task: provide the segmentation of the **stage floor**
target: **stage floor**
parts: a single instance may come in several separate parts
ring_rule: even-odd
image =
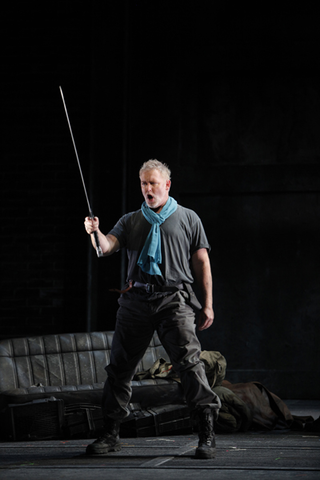
[[[0,461],[0,479],[5,480],[35,479],[40,480],[58,479],[95,480],[116,480],[120,479],[137,480],[152,480],[167,479],[182,480],[197,479],[206,480],[270,479],[274,480],[291,479],[320,479],[320,433],[294,432],[289,431],[251,432],[217,435],[217,449],[216,458],[212,460],[195,460],[194,453],[197,443],[197,435],[186,435],[121,439],[123,447],[121,451],[102,456],[89,457],[85,455],[86,445],[94,440],[72,440],[66,441],[54,440],[34,442],[16,442],[0,443],[1,454]],[[320,401],[284,400],[294,415],[311,415],[316,419],[320,414]]]

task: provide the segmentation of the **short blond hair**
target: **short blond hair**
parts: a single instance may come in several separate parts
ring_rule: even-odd
[[[145,162],[144,162],[139,171],[139,176],[140,178],[142,173],[150,170],[155,169],[159,170],[164,177],[168,180],[172,179],[171,178],[171,172],[167,164],[161,162],[156,159],[151,159]]]

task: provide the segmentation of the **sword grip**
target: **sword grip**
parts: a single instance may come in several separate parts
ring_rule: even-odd
[[[100,244],[98,236],[98,233],[95,231],[93,232],[95,243],[96,252],[98,257],[102,257],[103,255],[103,253]]]

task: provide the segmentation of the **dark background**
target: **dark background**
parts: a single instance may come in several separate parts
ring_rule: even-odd
[[[102,231],[107,232],[124,212],[140,208],[142,200],[137,172],[143,162],[153,157],[168,163],[172,170],[172,196],[185,206],[196,210],[202,219],[212,247],[211,260],[214,277],[215,324],[199,335],[204,349],[221,351],[228,361],[228,378],[231,382],[258,380],[282,398],[319,398],[319,331],[320,101],[318,20],[314,11],[296,8],[271,10],[267,3],[248,8],[226,1],[112,1],[12,2],[1,9],[1,80],[1,309],[0,338],[114,329],[118,295],[108,291],[121,286],[125,261],[121,254],[98,260],[82,225],[88,210],[58,87],[62,86],[82,168],[94,213],[100,217]]]

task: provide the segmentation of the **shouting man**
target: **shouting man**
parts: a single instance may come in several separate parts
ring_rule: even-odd
[[[198,320],[198,330],[207,329],[213,323],[212,278],[208,253],[210,248],[202,223],[195,212],[179,205],[169,194],[171,184],[169,167],[157,160],[149,160],[142,165],[139,174],[144,201],[140,210],[124,215],[107,235],[100,232],[98,217],[85,219],[85,228],[95,246],[93,232],[97,232],[103,254],[107,257],[122,248],[126,248],[128,257],[127,285],[120,297],[109,365],[105,368],[108,374],[104,389],[103,408],[105,429],[103,435],[87,447],[87,454],[101,454],[120,449],[119,433],[121,420],[129,414],[128,407],[131,396],[131,381],[155,331],[169,356],[175,372],[179,375],[191,416],[198,422],[199,442],[195,454],[197,458],[213,458],[215,454],[214,420],[219,415],[220,401],[208,384],[203,363],[199,360],[201,347],[195,331],[195,311],[199,309]],[[191,287],[195,280],[202,292],[203,307],[197,300]]]

